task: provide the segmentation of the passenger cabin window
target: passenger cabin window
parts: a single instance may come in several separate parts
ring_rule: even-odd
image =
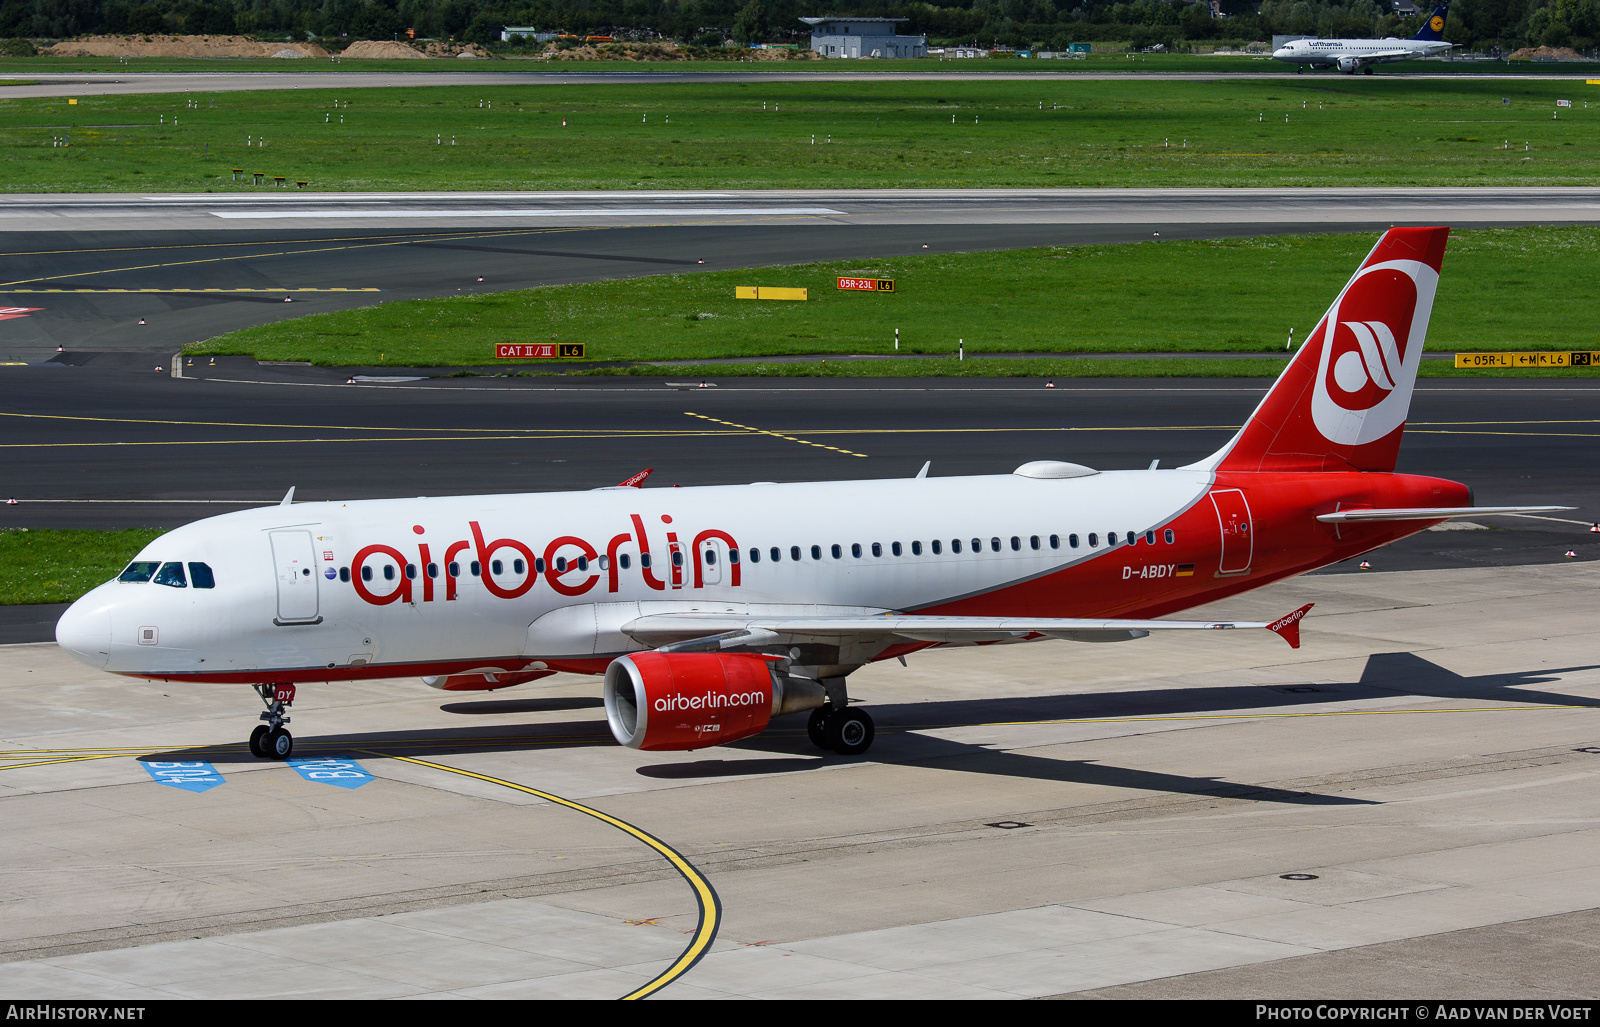
[[[799,561],[801,558],[801,549],[797,546],[791,546],[790,552],[792,561]]]
[[[1069,547],[1075,549],[1079,547],[1079,538],[1077,534],[1074,533],[1069,535]]]
[[[519,575],[525,573],[526,565],[522,559],[518,558],[513,560],[513,572]]]
[[[1030,536],[1030,548],[1036,551],[1041,549],[1041,541],[1038,535]]]
[[[351,579],[350,572],[348,566],[343,566],[339,568],[339,579],[341,582],[348,583]]]
[[[834,559],[840,559],[842,556],[842,547],[838,544],[832,544],[830,548],[831,554]]]
[[[191,583],[195,588],[206,589],[211,589],[215,587],[214,575],[210,566],[202,562],[188,562],[188,567]]]
[[[386,564],[383,568],[383,575],[386,580],[394,580],[396,575],[396,570],[394,566]]]
[[[960,539],[951,539],[951,552],[954,554],[960,554],[962,551],[962,543]]]
[[[534,568],[536,573],[541,574],[545,573],[546,566],[543,557],[536,557],[534,561]]]
[[[369,582],[373,580],[373,572],[371,566],[363,566],[361,569],[361,577],[363,581]]]
[[[461,575],[461,566],[459,561],[451,561],[448,565],[447,569],[449,577],[458,579]]]
[[[681,567],[685,564],[682,550],[673,550],[671,561],[674,567]],[[558,570],[562,569],[560,566],[564,561],[558,559]]]
[[[1098,548],[1098,535],[1095,533],[1089,533],[1087,537],[1088,544],[1090,548]]]
[[[862,555],[862,546],[858,543],[853,543],[851,546],[851,553],[854,558],[860,558]]]
[[[439,577],[439,566],[435,563],[431,562],[426,565],[426,573],[428,578],[435,579]]]
[[[470,576],[477,577],[481,576],[481,564],[477,561],[472,561],[469,565]]]
[[[1150,545],[1156,544],[1155,531],[1153,529],[1146,531],[1145,536],[1146,543]]]
[[[1012,536],[1010,539],[1010,546],[1013,551],[1020,551],[1021,545],[1020,538],[1016,536]],[[1037,539],[1035,536],[1034,543],[1034,548],[1037,548]]]
[[[715,549],[709,547],[705,549],[703,554],[704,562],[707,566],[712,566],[716,564],[716,553]]]
[[[554,562],[554,568],[557,573],[564,573],[567,569],[567,562],[565,557],[557,557]],[[492,566],[495,573],[500,573],[500,561],[494,561]]]
[[[493,575],[500,575],[503,571],[504,566],[502,560],[494,560],[490,562],[490,569]],[[558,570],[564,569],[562,560],[558,559],[557,562],[558,566]]]
[[[136,561],[129,564],[116,580],[123,582],[141,583],[148,582],[160,566],[159,562],[147,561]]]
[[[640,556],[640,562],[641,568],[650,568],[652,565],[652,558],[650,553],[642,553]]]
[[[936,539],[931,541],[931,550],[933,555],[941,555],[942,542]]]
[[[1174,544],[1175,540],[1175,535],[1174,530],[1169,528],[1165,530],[1164,534],[1165,542],[1168,544]]]
[[[404,571],[406,578],[410,580],[415,580],[417,576],[417,570],[416,565],[408,563],[405,566]]]
[[[822,557],[820,545],[813,545],[811,548],[811,553],[813,560],[820,560]]]
[[[760,552],[759,548],[751,548],[749,551],[749,562],[754,563],[760,563]]]
[[[882,557],[882,547],[880,543],[875,542],[871,544],[871,552],[874,557]],[[896,549],[898,549],[898,544],[896,544]]]
[[[781,562],[781,551],[779,547],[772,547],[769,551],[769,556],[772,562]]]
[[[896,541],[891,544],[891,549],[892,555],[898,557],[902,555],[902,547],[900,542]]]
[[[920,540],[911,542],[911,549],[912,555],[920,556],[922,551],[922,545]]]
[[[182,563],[178,562],[168,562],[163,564],[153,578],[155,584],[181,588],[188,586]]]
[[[629,569],[631,562],[630,554],[619,554],[619,564],[622,569]]]
[[[971,549],[974,554],[981,553],[982,549],[981,539],[975,538],[971,540]],[[998,550],[998,539],[995,539],[996,550]]]

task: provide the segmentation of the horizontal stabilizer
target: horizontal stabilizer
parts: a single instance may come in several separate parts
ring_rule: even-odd
[[[1503,514],[1534,514],[1575,510],[1569,506],[1541,506],[1507,507],[1412,508],[1376,509],[1362,509],[1341,511],[1319,515],[1315,518],[1320,522],[1327,523],[1433,520],[1445,520],[1464,517]]]

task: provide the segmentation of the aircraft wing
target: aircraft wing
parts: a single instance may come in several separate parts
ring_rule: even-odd
[[[1366,63],[1423,56],[1424,54],[1416,50],[1410,49],[1395,49],[1393,50],[1360,54],[1355,58],[1360,63]]]
[[[1299,647],[1299,623],[1313,604],[1309,604],[1274,622],[998,617],[933,616],[894,614],[843,616],[769,616],[734,613],[666,613],[645,615],[622,625],[623,634],[667,652],[701,651],[866,637],[932,642],[995,642],[1039,636],[1086,642],[1122,641],[1147,636],[1151,631],[1184,630],[1268,629],[1282,636],[1294,649]]]
[[[1530,506],[1524,507],[1507,506],[1503,507],[1429,508],[1356,509],[1323,514],[1316,517],[1319,522],[1328,523],[1422,520],[1445,520],[1464,517],[1500,514],[1533,514],[1575,510],[1569,506]]]

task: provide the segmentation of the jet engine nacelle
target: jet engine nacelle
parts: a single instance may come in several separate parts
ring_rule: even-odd
[[[604,678],[603,694],[608,723],[620,744],[641,750],[692,750],[748,738],[765,730],[771,717],[821,706],[826,697],[822,686],[813,681],[788,677],[770,659],[746,654],[645,652],[620,658],[610,663]]]
[[[1338,59],[1337,66],[1339,71],[1349,74],[1354,72],[1359,68],[1360,62],[1355,58],[1346,56]]]
[[[448,691],[492,691],[525,683],[552,675],[557,671],[543,669],[531,671],[513,673],[495,672],[423,677],[422,681],[431,687]]]

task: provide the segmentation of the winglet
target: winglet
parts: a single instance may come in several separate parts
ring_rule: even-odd
[[[287,506],[292,504],[293,498],[295,491],[295,487],[291,486],[279,504],[281,506]]]
[[[653,472],[653,468],[647,468],[647,469],[629,477],[621,482],[616,487],[624,487],[641,488],[643,483]]]
[[[1309,603],[1295,611],[1267,625],[1268,629],[1278,634],[1294,649],[1298,649],[1300,645],[1299,625],[1301,621],[1312,608],[1314,604]]]

